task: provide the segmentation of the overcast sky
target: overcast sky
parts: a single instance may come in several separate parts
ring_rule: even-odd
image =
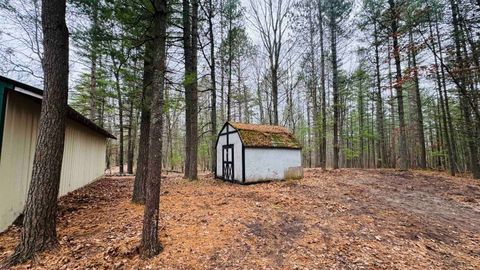
[[[22,25],[20,18],[0,9],[0,22],[2,25],[0,32],[0,48],[1,52],[4,57],[0,63],[0,71],[2,75],[10,77],[38,87],[42,89],[42,82],[40,78],[42,73],[40,63],[37,56],[31,47],[35,47],[32,39],[34,39],[34,27]],[[355,49],[359,44],[354,32],[340,46],[340,55],[342,66],[349,74],[357,64]],[[78,61],[79,58],[71,41],[70,60],[70,87],[74,86],[79,76],[82,72],[88,72],[88,67]],[[251,15],[251,0],[241,0],[241,3],[245,9],[245,28],[253,43],[261,47],[261,42],[259,34],[252,24],[253,19]],[[30,0],[16,0],[11,2],[25,15],[34,8]],[[295,34],[291,32],[286,32],[292,40],[296,39]],[[67,17],[68,25],[73,26],[72,17]],[[306,48],[298,47],[295,53],[299,53]],[[75,17],[75,24],[79,20]],[[353,14],[359,9],[355,8]],[[16,62],[18,65],[11,64]],[[199,54],[200,59],[202,54]]]

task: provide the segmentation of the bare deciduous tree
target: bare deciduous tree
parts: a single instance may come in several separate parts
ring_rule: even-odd
[[[278,99],[279,73],[282,57],[282,53],[288,52],[288,48],[284,47],[285,43],[286,34],[289,27],[287,23],[287,17],[292,6],[292,0],[260,0],[262,1],[251,0],[250,4],[252,12],[252,21],[261,38],[263,46],[267,53],[268,57],[271,80],[271,88],[273,111],[273,125],[279,125]]]

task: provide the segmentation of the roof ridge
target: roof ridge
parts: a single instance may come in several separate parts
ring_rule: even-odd
[[[228,121],[228,123],[238,130],[248,130],[266,133],[278,133],[293,134],[288,128],[278,125],[257,124],[249,123],[245,123],[230,121]]]
[[[226,122],[237,130],[240,137],[245,147],[277,148],[301,149],[301,145],[292,132],[285,127],[274,125],[253,124],[247,123],[242,123],[231,121]]]

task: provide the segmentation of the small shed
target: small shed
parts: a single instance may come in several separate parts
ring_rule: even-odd
[[[281,180],[289,178],[299,178],[303,177],[303,170],[301,164],[301,147],[298,141],[290,131],[284,127],[279,126],[251,124],[232,122],[226,122],[218,135],[216,146],[216,170],[215,174],[216,178],[222,179],[228,181],[244,184],[275,180]]]
[[[43,96],[43,90],[33,87],[11,79],[0,76],[0,232],[7,228],[23,211],[29,187],[31,177],[41,109],[41,104]],[[69,106],[67,112],[68,117],[66,124],[64,150],[59,195],[63,195],[69,192],[84,186],[104,175],[106,164],[106,151],[107,139],[116,137],[83,116]]]

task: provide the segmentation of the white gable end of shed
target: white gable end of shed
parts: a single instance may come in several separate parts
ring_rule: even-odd
[[[243,156],[242,158],[243,145],[238,133],[231,125],[228,124],[227,123],[219,134],[216,149],[217,154],[216,171],[216,177],[220,178],[224,178],[223,171],[223,164],[224,158],[223,145],[233,145],[233,159],[234,173],[233,177],[235,181],[242,182],[243,178]],[[227,135],[228,137],[228,144],[227,141]]]

